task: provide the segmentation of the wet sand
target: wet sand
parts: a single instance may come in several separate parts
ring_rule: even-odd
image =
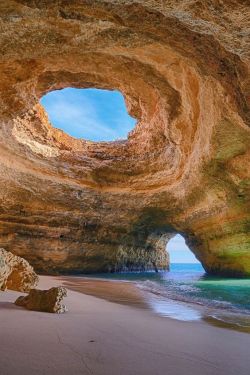
[[[95,288],[97,295],[110,288],[106,300],[72,290],[72,280],[42,276],[39,288],[47,288],[67,282],[70,289],[65,302],[69,309],[68,313],[60,315],[28,311],[11,303],[22,293],[10,292],[4,292],[0,294],[0,330],[1,334],[0,347],[1,352],[0,361],[0,375],[7,375],[58,375],[78,375],[82,374],[111,375],[156,375],[160,374],[179,375],[245,375],[249,375],[250,335],[245,333],[214,327],[204,322],[183,322],[171,319],[159,317],[146,308],[137,308],[140,304],[134,303],[138,296],[132,285],[125,283],[116,283],[122,285],[109,287],[102,281],[95,287],[86,282],[86,293],[93,293]],[[125,299],[135,301],[129,305],[110,302],[116,293],[114,287],[120,290],[118,294],[127,293]]]
[[[126,305],[141,308],[149,308],[148,304],[143,293],[130,282],[116,281],[110,281],[99,279],[88,278],[78,277],[63,276],[58,279],[63,281],[63,285],[68,289],[88,295],[91,295],[108,301]]]

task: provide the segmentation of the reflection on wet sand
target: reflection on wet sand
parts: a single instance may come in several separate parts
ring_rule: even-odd
[[[177,301],[166,298],[160,298],[160,296],[154,293],[146,292],[137,287],[135,283],[124,281],[114,281],[81,277],[75,277],[63,276],[59,278],[65,287],[73,291],[97,297],[112,302],[121,304],[150,310],[159,316],[166,317],[183,321],[203,321],[211,325],[221,328],[231,329],[246,333],[250,333],[250,318],[247,316],[241,316],[224,312],[220,310],[213,310],[205,308],[204,306]]]
[[[126,282],[98,280],[85,278],[75,277],[60,277],[60,280],[62,280],[65,287],[71,290],[79,292],[85,294],[90,295],[107,300],[111,302],[142,308],[149,308],[145,298],[142,292],[138,289],[130,282]]]
[[[241,324],[239,325],[238,321],[239,321],[239,317],[237,317],[237,322],[233,319],[230,317],[226,315],[225,316],[221,315],[222,316],[217,315],[219,316],[204,316],[202,320],[207,323],[216,327],[230,329],[230,330],[234,330],[239,332],[250,333],[250,317],[246,318],[242,317],[240,320],[241,320]]]

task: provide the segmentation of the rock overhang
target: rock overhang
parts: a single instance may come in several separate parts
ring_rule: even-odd
[[[244,20],[236,26],[237,14],[245,5],[231,3],[231,16],[228,11],[229,4],[200,4],[191,2],[172,2],[162,6],[155,2],[80,1],[66,2],[10,1],[2,5],[3,40],[1,99],[2,124],[1,128],[2,222],[2,245],[24,256],[41,270],[113,270],[120,261],[119,254],[140,254],[134,257],[135,267],[143,267],[142,248],[154,252],[148,244],[157,227],[161,228],[159,239],[165,234],[167,238],[177,232],[183,232],[192,249],[208,271],[242,274],[249,273],[249,239],[247,230],[248,172],[242,165],[249,162],[249,137],[246,102],[248,65],[244,47],[245,39],[236,28],[245,27]],[[123,93],[129,113],[139,121],[127,141],[99,143],[76,140],[51,127],[44,111],[38,103],[40,97],[49,91],[66,87],[116,89]],[[159,254],[159,267],[166,267],[167,261],[162,245],[155,253]],[[145,254],[145,268],[149,267],[149,254]]]

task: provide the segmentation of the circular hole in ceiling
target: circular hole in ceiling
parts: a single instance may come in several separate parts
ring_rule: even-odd
[[[43,96],[40,102],[48,114],[49,120],[54,127],[62,130],[66,133],[73,137],[97,142],[104,141],[111,141],[127,139],[128,134],[134,127],[137,120],[130,116],[127,111],[123,95],[118,91],[114,91],[98,89],[86,89],[66,88],[59,90],[53,91]]]

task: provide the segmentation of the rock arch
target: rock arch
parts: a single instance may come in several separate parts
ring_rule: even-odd
[[[241,32],[247,25],[247,19],[239,16],[248,12],[243,1],[169,1],[87,1],[7,0],[1,2],[0,10],[2,30],[0,41],[1,48],[0,113],[1,124],[0,133],[0,245],[29,260],[39,272],[78,271],[108,271],[121,267],[119,253],[131,258],[131,268],[137,268],[134,254],[139,254],[141,268],[153,259],[157,269],[166,268],[168,262],[159,245],[175,232],[184,233],[187,243],[208,272],[229,275],[250,275],[249,220],[249,113],[247,105],[248,75],[247,36]],[[44,93],[65,87],[90,87],[120,90],[124,95],[129,113],[139,120],[127,141],[96,143],[73,139],[49,124],[46,114],[38,103]],[[150,251],[155,253],[155,259],[148,257]]]

